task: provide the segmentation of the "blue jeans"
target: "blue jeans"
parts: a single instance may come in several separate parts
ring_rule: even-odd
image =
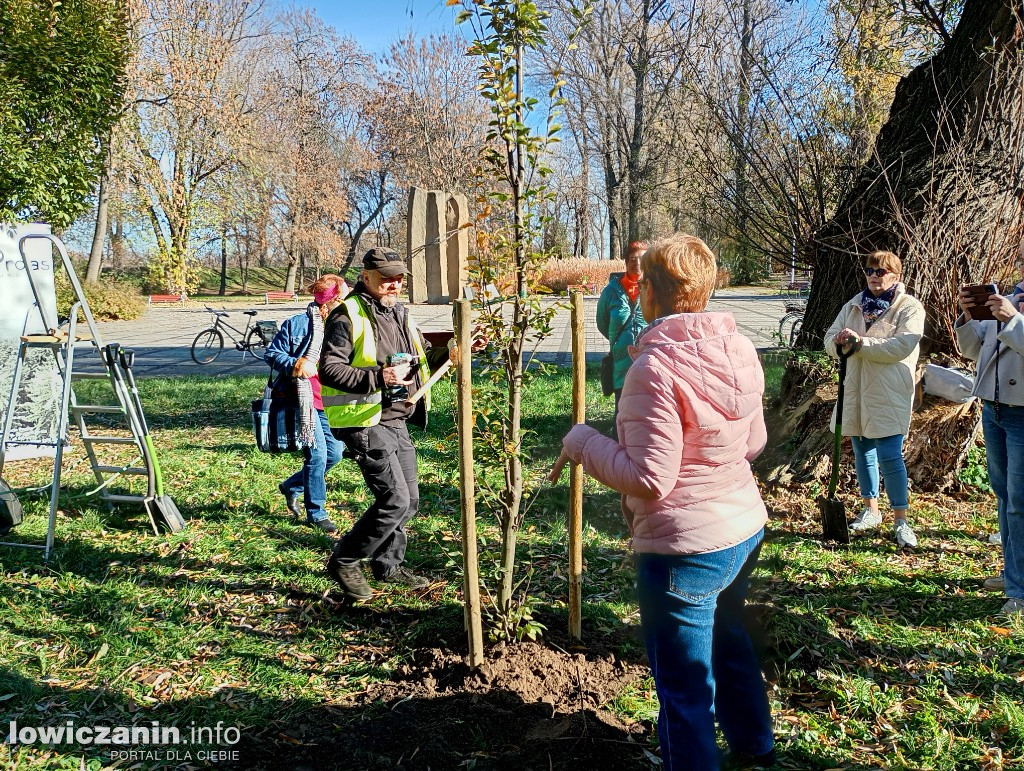
[[[332,435],[324,410],[317,410],[318,420],[314,422],[314,428],[316,447],[303,449],[304,461],[302,469],[281,483],[281,490],[288,496],[302,494],[308,521],[321,521],[328,517],[326,509],[326,474],[342,458],[344,446]]]
[[[713,552],[689,555],[637,554],[637,585],[643,632],[660,704],[658,734],[665,771],[715,771],[720,767],[715,731],[716,718],[732,751],[762,756],[774,748],[771,715],[759,662],[743,618],[744,603],[763,537],[763,529],[739,545]]]
[[[879,495],[879,469],[884,480],[886,493],[893,509],[904,510],[908,508],[909,499],[907,470],[902,453],[904,438],[902,434],[879,438],[851,437],[854,451],[857,476],[862,498],[878,499]]]
[[[994,403],[985,401],[983,405],[982,422],[990,483],[997,498],[998,517],[1004,561],[1005,595],[1010,598],[1024,599],[1024,407],[1000,404],[998,417]]]

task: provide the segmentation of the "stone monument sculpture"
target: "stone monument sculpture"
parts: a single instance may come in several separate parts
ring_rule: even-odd
[[[412,187],[409,196],[407,246],[410,274],[408,288],[411,303],[446,303],[460,298],[467,282],[469,241],[468,228],[468,203],[465,195]]]

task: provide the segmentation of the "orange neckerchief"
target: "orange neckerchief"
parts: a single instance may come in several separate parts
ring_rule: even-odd
[[[630,303],[636,303],[639,293],[639,283],[638,278],[629,276],[628,274],[623,274],[620,280],[620,282],[630,299]]]

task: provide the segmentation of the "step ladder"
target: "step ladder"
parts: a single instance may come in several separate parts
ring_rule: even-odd
[[[22,445],[53,447],[55,452],[50,492],[49,518],[45,545],[0,541],[3,546],[42,549],[45,561],[52,551],[60,490],[63,453],[70,440],[70,422],[74,421],[98,486],[91,492],[108,504],[140,504],[145,508],[155,535],[163,528],[177,533],[184,528],[184,521],[173,501],[163,491],[162,476],[132,371],[133,353],[115,343],[104,344],[64,244],[52,234],[33,233],[21,237],[19,247],[35,302],[26,319],[26,331],[32,314],[37,311],[47,332],[38,334],[22,333],[0,439],[0,475],[9,446]],[[55,435],[48,441],[20,441],[11,436],[14,415],[19,406],[20,387],[27,353],[32,350],[48,350],[54,357],[61,387]],[[57,319],[50,318],[47,304],[42,300],[31,265],[25,254],[25,243],[31,239],[47,239],[59,254],[75,297],[66,327],[62,328]],[[112,404],[84,404],[77,397],[73,383],[87,380],[107,380],[116,402]],[[134,445],[137,455],[127,466],[104,461],[103,446]],[[146,493],[139,495],[112,491],[110,485],[121,477],[146,477]],[[92,353],[102,364],[103,372],[84,372],[74,370],[79,357]],[[120,416],[121,430],[132,435],[117,434],[96,421],[97,416]],[[79,315],[85,320],[84,329],[79,322]]]

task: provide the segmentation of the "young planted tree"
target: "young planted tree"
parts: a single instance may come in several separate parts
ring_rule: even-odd
[[[501,533],[499,580],[495,607],[503,634],[514,635],[519,621],[514,604],[517,537],[522,521],[524,434],[522,423],[524,372],[522,359],[530,344],[549,333],[555,307],[542,305],[538,281],[546,256],[539,246],[544,221],[539,210],[553,197],[546,185],[551,171],[544,158],[559,129],[550,113],[543,133],[536,133],[531,115],[540,102],[524,93],[524,52],[543,46],[546,15],[527,0],[496,0],[489,2],[463,0],[459,21],[472,20],[475,36],[468,52],[479,59],[480,94],[489,102],[492,117],[486,147],[481,156],[486,192],[479,203],[482,211],[477,230],[477,257],[471,268],[471,278],[477,290],[476,311],[493,356],[483,370],[487,383],[476,399],[480,407],[477,423],[481,462],[502,468],[502,485],[496,486],[482,469],[478,476],[483,494],[495,507]],[[483,289],[490,283],[499,287],[500,297],[492,298]],[[554,99],[558,83],[549,94]]]

